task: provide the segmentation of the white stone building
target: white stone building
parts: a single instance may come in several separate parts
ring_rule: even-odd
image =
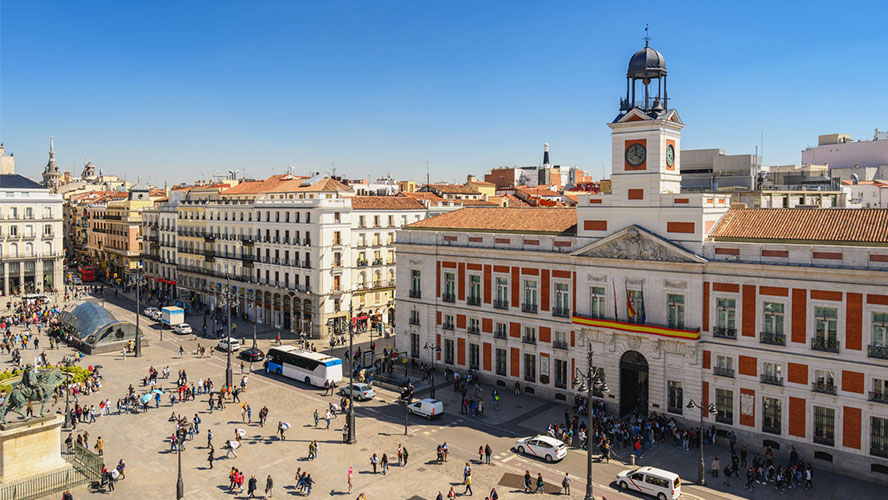
[[[731,209],[728,195],[680,192],[682,120],[667,104],[663,56],[646,46],[632,57],[627,76],[627,96],[616,119],[611,123],[613,187],[611,194],[580,194],[577,209],[503,208],[467,208],[409,225],[397,234],[398,280],[397,302],[397,348],[416,360],[433,361],[428,345],[441,347],[434,362],[459,371],[475,369],[483,379],[511,389],[515,385],[546,398],[572,401],[574,374],[587,366],[587,349],[594,351],[594,365],[602,367],[611,392],[599,396],[618,414],[658,412],[695,427],[700,414],[685,407],[690,400],[714,405],[718,413],[704,418],[723,435],[732,430],[751,451],[768,446],[785,456],[792,445],[817,468],[834,468],[888,483],[888,210],[881,209]],[[644,98],[634,98],[638,81],[644,83]]]

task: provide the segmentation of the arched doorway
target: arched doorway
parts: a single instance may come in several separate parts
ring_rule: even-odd
[[[648,407],[648,364],[644,356],[636,351],[626,351],[620,359],[620,415],[623,416],[637,412],[643,415],[647,415]]]

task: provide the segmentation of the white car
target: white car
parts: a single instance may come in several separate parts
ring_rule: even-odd
[[[681,496],[681,481],[677,474],[661,469],[647,466],[634,469],[625,470],[617,474],[615,481],[621,489],[642,493],[656,497],[660,500],[677,499]]]
[[[374,389],[366,383],[354,383],[354,399],[357,401],[365,401],[373,398],[376,394]],[[351,390],[350,386],[347,384],[341,388],[339,392],[341,396],[350,396]]]
[[[223,338],[218,342],[217,347],[220,350],[225,351],[229,350],[232,351],[236,351],[240,349],[240,342],[235,338]]]
[[[547,462],[554,462],[562,459],[568,454],[564,442],[546,435],[538,435],[538,436],[522,438],[516,441],[515,448],[519,454],[524,454],[542,458]]]
[[[175,325],[173,329],[174,332],[178,334],[189,334],[193,333],[191,326],[186,323],[180,323],[182,324]]]
[[[148,307],[144,309],[143,314],[148,317],[150,318],[154,318],[156,314],[157,316],[160,312],[157,308],[153,307]]]
[[[443,402],[435,399],[427,398],[412,403],[408,405],[408,411],[419,416],[429,419],[436,418],[440,418],[443,414],[444,411]]]
[[[150,315],[150,317],[156,321],[161,321],[162,317],[162,311],[158,310],[155,309]]]

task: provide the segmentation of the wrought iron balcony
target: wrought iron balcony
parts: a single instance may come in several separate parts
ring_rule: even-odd
[[[869,401],[888,404],[888,396],[885,392],[871,391],[869,393]]]
[[[786,342],[785,334],[780,333],[776,333],[760,332],[760,343],[764,344],[785,346]]]
[[[765,433],[780,435],[781,433],[781,427],[779,426],[770,425],[763,423],[762,426],[762,431]]]
[[[553,348],[558,349],[567,350],[569,346],[568,342],[563,340],[556,340],[551,344],[553,344]]]
[[[455,294],[451,293],[445,293],[443,294],[442,295],[442,301],[447,302],[451,302],[451,303],[455,302],[456,296],[455,298]]]
[[[812,383],[812,391],[820,393],[829,394],[833,395],[837,394],[837,387],[832,383],[816,381]]]
[[[522,343],[535,345],[536,343],[536,337],[534,336],[523,336],[522,339]]]
[[[471,334],[480,334],[481,330],[480,331],[480,327],[476,326],[469,326],[467,330],[468,333]]]
[[[783,385],[783,378],[780,376],[762,373],[760,377],[761,377],[761,382],[765,384],[781,386]]]
[[[825,352],[838,353],[840,344],[838,340],[834,338],[830,337],[815,337],[811,339],[811,346],[812,350]]]
[[[418,326],[420,325],[420,321],[419,317],[410,317],[409,322],[410,325],[414,325]]]
[[[466,300],[468,305],[478,306],[481,304],[481,300],[480,296],[475,296],[469,295]]]
[[[834,437],[830,436],[820,436],[815,434],[813,438],[814,443],[829,446],[834,446]]]
[[[494,338],[503,340],[507,339],[507,335],[506,331],[502,330],[498,330],[494,332]]]
[[[526,313],[531,313],[536,314],[538,308],[537,304],[533,303],[525,303],[523,304],[522,305],[522,311]]]
[[[499,309],[506,310],[509,308],[509,302],[506,300],[494,300],[493,306],[495,309]]]
[[[888,359],[888,346],[870,345],[868,347],[868,357],[872,358],[881,359]]]
[[[716,366],[713,368],[713,372],[716,376],[720,376],[725,377],[734,378],[735,373],[733,368],[722,367]]]
[[[442,327],[445,330],[453,331],[455,328],[454,323],[450,322],[445,322]]]
[[[417,299],[421,298],[421,290],[417,289],[410,289],[409,292],[409,297],[412,298],[417,298]]]
[[[552,311],[552,315],[558,317],[570,318],[570,310],[569,308],[559,307],[555,307]]]
[[[730,339],[736,340],[736,328],[721,327],[717,327],[713,329],[713,337],[719,338]]]

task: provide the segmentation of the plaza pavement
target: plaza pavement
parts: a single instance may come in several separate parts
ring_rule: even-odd
[[[549,465],[513,453],[510,449],[516,437],[542,432],[547,423],[563,420],[563,405],[501,390],[502,402],[498,411],[488,404],[484,419],[458,414],[459,395],[440,380],[435,396],[445,402],[446,416],[431,423],[413,416],[409,417],[409,436],[404,436],[404,407],[396,404],[397,393],[378,387],[376,400],[357,404],[357,444],[341,444],[342,416],[332,421],[330,430],[314,427],[311,415],[315,408],[322,414],[332,398],[323,396],[322,391],[285,379],[267,376],[257,367],[257,373],[249,374],[248,390],[240,399],[252,406],[255,420],[262,405],[270,407],[267,426],[242,424],[239,405],[227,405],[225,410],[210,413],[205,397],[172,406],[165,397],[160,407],[141,414],[101,416],[96,423],[77,426],[76,434],[88,430],[90,448],[100,434],[105,440],[105,459],[110,468],[122,457],[127,461],[127,479],[117,483],[116,492],[94,491],[85,486],[74,491],[76,500],[97,495],[150,499],[175,498],[177,454],[168,452],[173,425],[167,420],[172,411],[192,417],[197,412],[202,420],[200,434],[187,444],[182,456],[185,499],[246,498],[246,494],[233,495],[227,492],[227,474],[232,466],[257,477],[261,494],[268,473],[274,477],[276,498],[296,497],[293,477],[298,466],[308,471],[316,481],[311,497],[351,499],[363,490],[369,499],[434,499],[439,490],[446,494],[451,485],[462,494],[462,468],[466,461],[472,461],[474,495],[482,499],[494,485],[503,499],[525,497],[511,482],[526,470],[544,475],[549,493],[567,470],[573,478],[571,498],[584,498],[586,455],[582,450],[571,449],[565,461]],[[224,376],[224,352],[215,351],[212,359],[192,355],[198,342],[212,346],[216,342],[165,333],[163,343],[149,321],[147,331],[151,342],[140,359],[113,353],[84,357],[82,365],[102,365],[103,389],[95,395],[81,398],[81,402],[97,404],[100,399],[110,398],[113,405],[131,383],[140,391],[139,382],[151,365],[160,370],[169,365],[172,379],[161,381],[164,388],[173,387],[177,370],[186,369],[190,382],[211,377],[218,388]],[[696,478],[697,451],[682,452],[668,444],[656,445],[639,463],[663,467],[679,473],[684,480],[682,499],[773,498],[774,488],[761,485],[751,494],[742,488],[745,481],[735,480],[729,488],[718,482],[699,487],[689,482]],[[883,486],[816,470],[814,492],[791,490],[785,496],[791,498],[884,498]],[[612,460],[612,464],[593,464],[596,498],[621,499],[637,497],[615,492],[612,477],[627,466]],[[387,476],[371,474],[370,455],[388,453],[395,463],[398,443],[405,444],[411,454],[407,467],[394,466]],[[225,459],[221,447],[225,439],[232,438],[237,427],[248,430],[237,458]],[[114,315],[132,314],[133,304],[123,295],[108,299],[107,307]],[[207,469],[206,429],[213,429],[217,460],[213,471]],[[446,440],[451,448],[450,460],[444,465],[434,465],[435,446]],[[477,464],[477,446],[489,443],[494,450],[493,465]],[[278,420],[292,424],[285,442],[274,436]],[[346,495],[346,473],[350,465],[355,469],[355,493]],[[306,460],[309,441],[319,441],[319,458],[314,463]],[[259,347],[267,348],[277,331],[263,328]],[[707,465],[714,453],[727,458],[725,447],[707,447]],[[48,352],[51,362],[71,351],[63,349]],[[239,362],[233,362],[236,381],[240,379]],[[186,355],[179,358],[178,345],[185,346]],[[484,386],[484,396],[488,396],[492,387]],[[428,392],[420,386],[418,398]]]

